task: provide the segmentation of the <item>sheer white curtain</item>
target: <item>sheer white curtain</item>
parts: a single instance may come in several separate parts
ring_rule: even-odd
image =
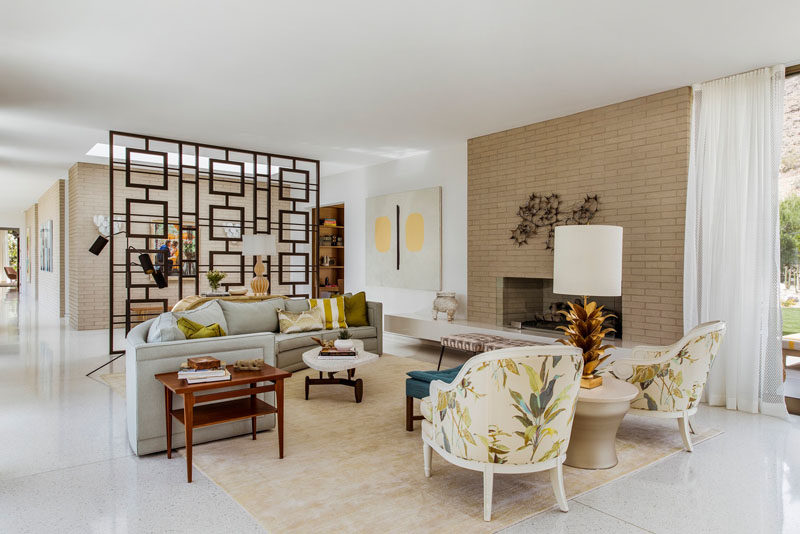
[[[782,65],[723,78],[694,86],[692,141],[687,196],[684,272],[684,327],[686,331],[702,322],[719,319],[728,322],[727,333],[707,383],[706,392],[708,403],[749,412],[786,416],[781,371],[781,323],[779,299],[778,177],[783,116],[784,70]]]

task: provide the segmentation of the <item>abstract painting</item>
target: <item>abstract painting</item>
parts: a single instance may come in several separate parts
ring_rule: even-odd
[[[441,187],[423,189],[368,198],[366,202],[366,285],[429,290],[436,291],[441,290]]]
[[[52,257],[53,253],[52,249],[53,243],[53,220],[49,220],[42,224],[40,230],[40,261],[39,270],[47,272],[52,272]]]

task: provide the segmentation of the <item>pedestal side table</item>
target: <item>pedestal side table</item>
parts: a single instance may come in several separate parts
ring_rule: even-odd
[[[580,389],[565,465],[586,469],[605,469],[613,467],[618,463],[615,444],[617,431],[624,416],[630,408],[630,403],[638,394],[638,389],[633,385],[605,374],[602,386],[591,389]]]

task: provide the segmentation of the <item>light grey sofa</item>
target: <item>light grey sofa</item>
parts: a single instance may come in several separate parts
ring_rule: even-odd
[[[173,341],[158,343],[147,343],[148,333],[154,318],[136,326],[128,333],[126,355],[126,392],[128,437],[132,449],[138,456],[166,450],[165,405],[164,387],[153,377],[158,373],[174,371],[189,357],[197,355],[211,355],[232,364],[235,360],[262,358],[266,363],[288,371],[296,371],[306,367],[302,360],[302,353],[318,345],[310,337],[332,339],[338,337],[338,330],[325,330],[295,334],[284,334],[272,332],[232,335],[223,337]],[[367,314],[369,326],[348,328],[353,337],[364,341],[365,350],[382,355],[382,303],[367,301]],[[194,429],[192,443],[200,443],[238,435],[247,434],[251,431],[249,419]],[[184,429],[180,423],[173,420],[173,447],[184,447]],[[274,414],[258,418],[258,430],[271,429],[275,424]],[[173,408],[182,408],[182,397],[173,396]],[[258,395],[265,401],[274,403],[274,393]]]

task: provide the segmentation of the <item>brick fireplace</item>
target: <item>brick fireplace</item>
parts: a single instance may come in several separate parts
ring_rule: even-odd
[[[501,297],[506,284],[497,280],[534,278],[553,279],[553,253],[545,249],[546,234],[535,235],[519,248],[509,237],[519,221],[517,211],[531,193],[560,195],[563,209],[569,209],[587,194],[598,194],[600,207],[591,223],[618,225],[624,227],[621,311],[624,340],[666,344],[682,337],[682,280],[685,204],[687,183],[691,93],[686,87],[468,140],[468,320],[502,325],[507,305]]]

